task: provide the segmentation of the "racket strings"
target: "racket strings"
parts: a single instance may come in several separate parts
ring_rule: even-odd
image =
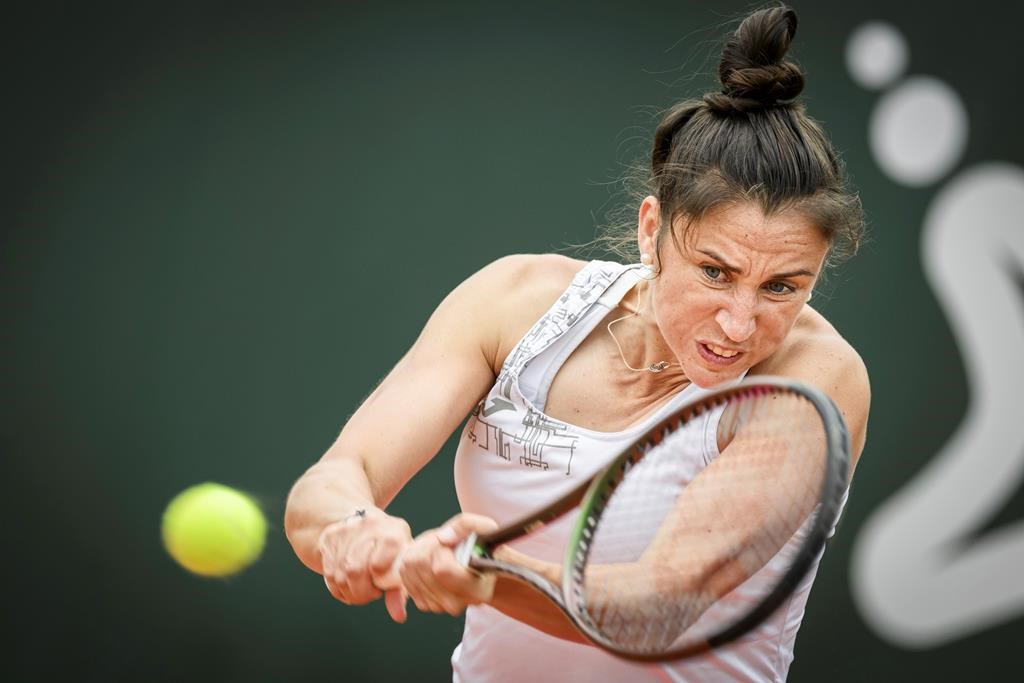
[[[820,497],[826,448],[822,421],[814,407],[798,395],[782,391],[741,394],[690,421],[655,437],[655,443],[638,448],[639,457],[613,479],[577,552],[578,569],[573,573],[582,617],[599,635],[621,648],[637,652],[662,652],[685,641],[709,636],[721,623],[736,619],[760,601],[760,596],[775,586],[781,572],[767,566],[774,556],[810,523]],[[709,438],[718,442],[722,452],[708,465],[703,458]]]

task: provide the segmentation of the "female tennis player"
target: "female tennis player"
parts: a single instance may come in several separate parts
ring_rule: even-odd
[[[514,255],[497,260],[465,280],[442,301],[412,347],[350,419],[333,445],[293,486],[286,512],[286,532],[300,560],[323,577],[331,596],[355,606],[383,597],[393,619],[404,622],[407,596],[421,611],[467,614],[463,641],[451,657],[456,681],[590,680],[784,681],[817,563],[777,611],[743,638],[699,657],[657,664],[626,661],[587,644],[558,609],[537,593],[514,581],[468,570],[455,558],[454,549],[470,532],[486,532],[531,512],[596,472],[647,427],[707,389],[751,375],[777,375],[819,387],[838,406],[848,426],[854,463],[864,444],[870,396],[867,372],[857,353],[808,301],[824,269],[855,251],[864,227],[859,199],[847,189],[842,161],[797,98],[805,82],[799,67],[784,59],[798,24],[791,8],[776,6],[751,13],[726,43],[718,70],[723,90],[672,106],[655,132],[646,189],[627,237],[608,237],[630,246],[624,264],[551,255]],[[409,523],[386,512],[387,505],[471,412],[455,458],[456,487],[463,514],[413,538]],[[557,523],[518,549],[555,567],[567,541]],[[697,470],[718,457],[719,441],[711,437],[691,455]]]

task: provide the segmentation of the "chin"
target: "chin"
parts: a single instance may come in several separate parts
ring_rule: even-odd
[[[726,377],[717,376],[709,378],[703,378],[691,379],[691,382],[702,389],[709,390],[714,388],[720,385],[728,383],[738,378],[739,377]]]
[[[710,389],[720,385],[738,380],[743,373],[748,371],[750,368],[730,368],[717,371],[708,370],[698,365],[696,371],[691,373],[684,367],[684,372],[691,382],[702,389]]]

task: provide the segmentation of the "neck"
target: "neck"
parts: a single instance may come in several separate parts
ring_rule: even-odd
[[[662,388],[688,381],[675,356],[664,341],[654,317],[650,313],[650,301],[652,289],[648,283],[641,281],[635,287],[636,296],[630,291],[610,315],[607,327],[616,358],[609,361],[626,375],[633,375],[626,383],[632,385],[639,383],[650,383],[652,387]]]

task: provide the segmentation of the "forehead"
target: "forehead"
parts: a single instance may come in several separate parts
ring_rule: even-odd
[[[754,204],[736,204],[716,209],[682,229],[681,247],[687,250],[711,249],[723,256],[744,257],[804,258],[819,261],[823,258],[829,247],[828,241],[820,229],[805,215],[795,210],[788,210],[766,217],[760,207]]]

